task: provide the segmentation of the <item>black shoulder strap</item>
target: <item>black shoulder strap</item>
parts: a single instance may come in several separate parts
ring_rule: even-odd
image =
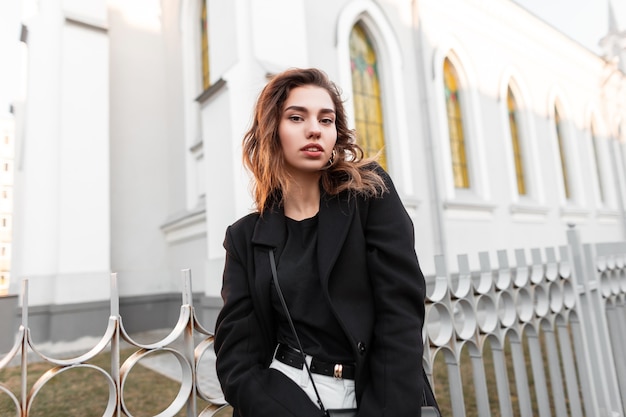
[[[274,284],[287,319],[292,332],[298,345],[298,348],[303,360],[304,365],[308,374],[318,400],[318,404],[323,413],[327,414],[312,376],[309,365],[306,361],[306,355],[305,355],[287,306],[278,281],[275,259],[273,250],[269,251],[270,264],[272,272]]]

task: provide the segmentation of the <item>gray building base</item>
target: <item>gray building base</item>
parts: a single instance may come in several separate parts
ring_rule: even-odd
[[[61,305],[33,306],[28,309],[28,325],[34,344],[45,343],[70,342],[83,337],[96,337],[104,335],[110,313],[110,301]],[[178,320],[182,301],[180,293],[144,296],[121,297],[119,306],[122,325],[128,334],[160,329],[173,329]],[[22,318],[21,310],[17,306],[17,295],[13,304],[3,302],[4,298],[0,299],[0,307],[2,326],[13,319],[12,329],[0,327],[0,352],[8,351],[13,344],[15,335]],[[193,298],[195,314],[201,325],[209,331],[213,331],[216,317],[222,304],[221,298],[206,297],[202,294],[195,294]]]
[[[8,295],[6,296],[0,296],[0,353],[7,353],[12,347],[14,345],[15,337],[18,327],[16,316],[18,305],[18,295]]]

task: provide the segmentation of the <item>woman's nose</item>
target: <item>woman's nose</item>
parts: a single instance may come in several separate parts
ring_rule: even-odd
[[[309,122],[308,127],[307,137],[314,138],[318,138],[321,134],[321,130],[319,122],[316,120],[314,120]]]

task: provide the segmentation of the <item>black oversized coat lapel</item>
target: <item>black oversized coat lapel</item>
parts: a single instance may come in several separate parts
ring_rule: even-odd
[[[272,279],[271,269],[269,259],[269,251],[274,249],[277,259],[282,252],[286,238],[286,224],[283,209],[280,207],[267,212],[257,220],[252,238],[254,261],[254,269],[253,273],[254,279],[252,284],[251,293],[255,307],[260,313],[261,325],[265,328],[263,333],[266,337],[266,348],[270,353],[276,344],[275,336],[276,332],[274,321],[272,320],[271,291],[270,283]]]
[[[318,267],[323,290],[326,294],[328,290],[328,282],[332,270],[348,235],[354,212],[354,206],[350,206],[349,202],[349,198],[346,193],[330,197],[323,193],[320,203],[318,223],[318,241],[317,245]]]

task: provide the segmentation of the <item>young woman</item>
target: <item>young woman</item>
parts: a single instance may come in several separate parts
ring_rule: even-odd
[[[254,176],[254,197],[257,211],[242,218],[227,229],[225,240],[226,257],[222,293],[224,304],[216,323],[215,345],[218,375],[226,399],[233,407],[235,417],[319,417],[321,413],[316,396],[273,282],[269,251],[275,255],[278,279],[314,380],[325,408],[358,408],[358,415],[364,417],[419,417],[422,403],[435,403],[422,367],[425,282],[414,249],[413,226],[387,173],[375,162],[365,159],[349,128],[339,90],[322,71],[314,69],[292,69],[275,76],[262,91],[256,106],[253,123],[243,140],[244,163]]]

